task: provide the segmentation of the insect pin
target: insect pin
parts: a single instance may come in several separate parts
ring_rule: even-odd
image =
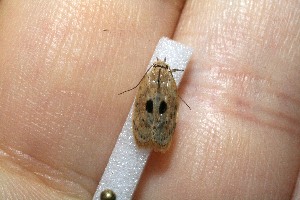
[[[166,152],[170,146],[176,125],[177,112],[178,106],[178,100],[177,87],[172,72],[183,71],[178,69],[171,69],[166,62],[166,57],[163,62],[162,60],[157,59],[146,72],[138,84],[134,87],[119,94],[122,94],[138,87],[138,91],[135,99],[133,115],[133,134],[136,142],[139,147],[148,147],[153,148],[154,151],[159,152]]]

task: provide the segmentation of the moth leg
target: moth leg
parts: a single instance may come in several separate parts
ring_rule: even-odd
[[[181,69],[173,69],[171,70],[172,74],[174,72],[181,71],[185,71]]]

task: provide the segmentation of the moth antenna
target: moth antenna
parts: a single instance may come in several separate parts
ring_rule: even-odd
[[[124,93],[128,92],[138,87],[141,82],[144,78],[148,72],[153,66],[152,64],[147,70],[137,85],[130,89],[124,91],[118,94],[119,95],[123,94]]]
[[[178,96],[181,100],[181,102],[182,100],[189,109],[190,111],[191,109],[191,107],[181,98],[182,97],[178,95]]]

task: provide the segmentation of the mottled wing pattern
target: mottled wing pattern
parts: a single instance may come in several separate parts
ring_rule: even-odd
[[[151,127],[152,123],[151,122],[151,117],[152,119],[154,118],[150,114],[146,112],[146,101],[145,101],[147,96],[144,94],[149,94],[151,89],[150,87],[146,87],[144,86],[148,85],[149,78],[148,74],[151,72],[148,72],[148,73],[141,82],[139,87],[138,90],[135,101],[133,115],[133,130],[134,136],[136,141],[139,146],[143,146],[145,147],[150,145],[151,143],[151,138],[152,132]]]
[[[166,69],[164,69],[164,73],[160,73],[161,87],[157,88],[155,102],[154,100],[154,105],[155,111],[153,112],[154,118],[154,124],[152,128],[152,141],[154,150],[164,152],[168,149],[171,143],[173,134],[176,126],[177,110],[178,106],[177,89],[176,83],[171,73]],[[166,105],[166,109],[162,108]]]
[[[139,146],[152,147],[156,151],[165,152],[170,146],[176,123],[177,110],[178,106],[177,89],[176,83],[167,65],[163,61],[159,61],[152,66],[159,66],[157,67],[153,67],[147,74],[141,82],[137,93],[133,115],[133,131],[136,142]]]

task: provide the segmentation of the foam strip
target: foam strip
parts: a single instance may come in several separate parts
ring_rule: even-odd
[[[143,149],[136,146],[132,131],[132,120],[133,106],[132,106],[128,116],[117,141],[104,172],[97,189],[92,200],[99,200],[102,191],[106,189],[110,189],[114,191],[118,199],[127,200],[131,199],[137,184],[139,180],[151,151],[151,149]],[[164,37],[159,40],[154,53],[148,66],[148,68],[155,62],[158,57],[162,61],[166,57],[166,63],[173,69],[185,69],[190,57],[192,53],[192,49],[170,39]],[[182,72],[177,72],[172,74],[178,86],[183,74]]]

